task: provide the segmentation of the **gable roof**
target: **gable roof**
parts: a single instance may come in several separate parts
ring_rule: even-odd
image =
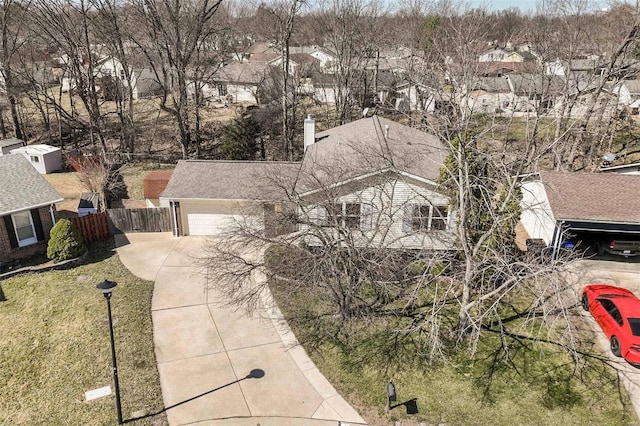
[[[261,84],[265,79],[271,71],[271,67],[267,63],[233,62],[221,68],[213,77],[212,80],[219,82]]]
[[[574,173],[552,172],[540,172],[540,177],[545,189],[552,210],[556,220],[567,220],[618,223],[640,223],[640,176],[609,173]]]
[[[440,168],[448,151],[439,139],[435,136],[379,116],[371,116],[315,134],[315,144],[308,147],[303,160],[297,190],[303,194],[323,186],[339,184],[359,177],[386,170],[392,170],[402,173],[407,173],[416,177],[433,182],[438,178]]]
[[[160,193],[160,197],[178,200],[185,199],[252,200],[287,200],[287,193],[294,187],[294,181],[300,166],[298,162],[239,161],[183,160],[180,159],[164,191]]]
[[[30,209],[49,205],[58,202],[63,201],[63,199],[51,186],[46,180],[30,163],[23,155],[17,154],[9,154],[11,155],[0,156],[0,190],[0,215],[4,215]]]

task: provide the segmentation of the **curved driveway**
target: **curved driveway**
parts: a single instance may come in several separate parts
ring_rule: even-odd
[[[135,276],[155,282],[152,304],[155,349],[165,407],[170,425],[327,425],[366,424],[361,416],[342,398],[308,358],[274,305],[251,316],[218,305],[219,296],[205,285],[205,281],[194,261],[201,252],[203,239],[196,237],[174,237],[168,233],[141,233],[137,234],[116,235],[116,246],[121,261]]]

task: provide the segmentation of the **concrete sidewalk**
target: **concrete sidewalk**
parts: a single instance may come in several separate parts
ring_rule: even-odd
[[[328,425],[365,424],[364,420],[337,392],[318,370],[298,343],[276,307],[265,298],[267,308],[250,316],[220,306],[221,296],[208,287],[194,260],[201,256],[204,239],[196,237],[174,237],[166,232],[116,235],[117,251],[123,264],[135,275],[155,282],[152,304],[155,349],[163,396],[170,425],[196,424],[201,425]]]

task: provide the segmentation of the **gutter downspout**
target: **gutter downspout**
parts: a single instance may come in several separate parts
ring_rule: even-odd
[[[49,212],[51,217],[52,223],[52,225],[55,225],[56,221],[55,221],[54,204],[51,204],[49,208]]]
[[[174,228],[173,231],[173,235],[178,238],[178,229],[177,216],[176,205],[175,203],[172,199],[170,202],[172,216]]]

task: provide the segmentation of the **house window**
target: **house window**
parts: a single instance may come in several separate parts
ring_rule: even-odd
[[[219,96],[226,96],[228,93],[227,86],[222,84],[219,84],[218,86],[218,90]]]
[[[30,161],[34,163],[39,163],[40,161],[39,157],[37,156],[30,156]]]
[[[332,203],[326,207],[318,206],[318,224],[322,226],[337,226],[342,228],[368,230],[371,228],[372,216],[372,206],[369,204],[353,203]]]
[[[403,223],[403,230],[405,233],[414,232],[426,232],[447,229],[447,206],[438,206],[426,204],[406,204]]]
[[[37,243],[37,238],[30,211],[25,212],[22,212],[11,215],[15,232],[17,238],[18,246],[21,247]]]

